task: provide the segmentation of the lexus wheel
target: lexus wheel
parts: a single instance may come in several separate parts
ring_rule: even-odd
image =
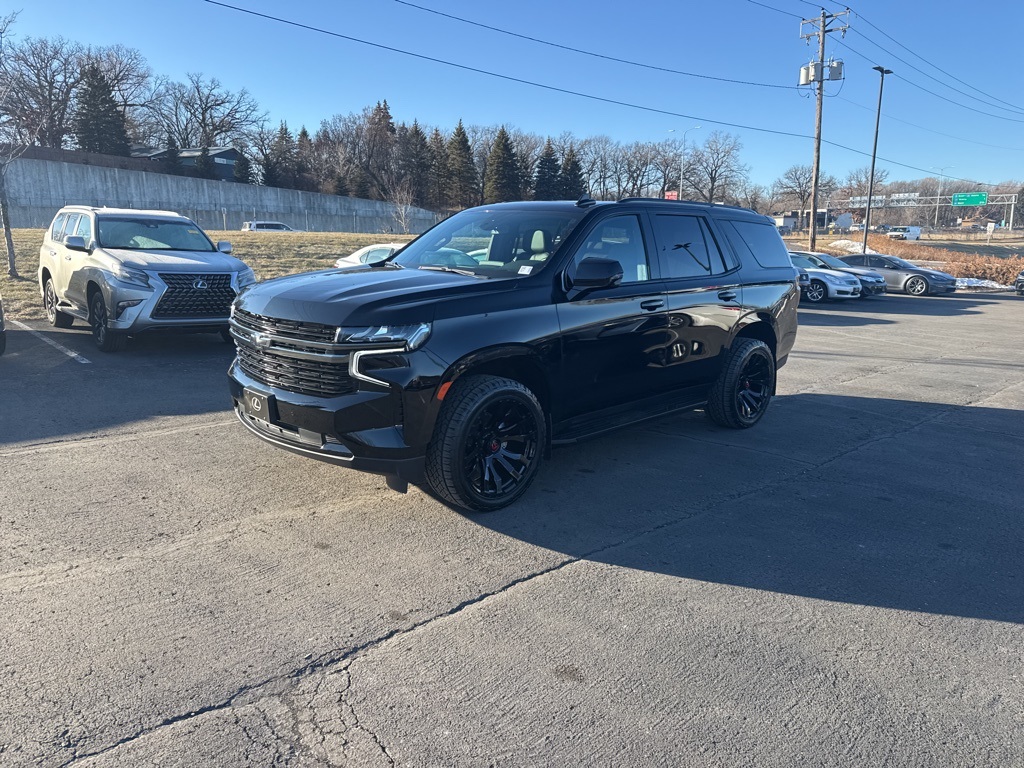
[[[540,466],[546,434],[545,416],[537,399],[527,387],[514,380],[488,375],[476,375],[457,380],[445,398],[427,455],[426,474],[429,485],[441,498],[457,507],[480,511],[496,510],[511,504],[522,496],[534,479]]]
[[[90,314],[90,322],[93,338],[99,351],[111,353],[120,351],[124,348],[126,341],[126,335],[110,330],[107,326],[109,318],[103,295],[100,290],[94,290],[89,302]]]
[[[927,294],[929,290],[929,284],[925,278],[918,276],[913,276],[905,283],[905,290],[907,294],[915,296],[921,296]]]
[[[812,280],[810,284],[805,291],[805,299],[810,303],[820,303],[824,301],[828,298],[828,291],[826,285],[822,282],[818,280]]]
[[[770,348],[761,340],[741,337],[734,342],[721,373],[711,389],[705,412],[710,419],[721,426],[738,429],[753,427],[763,416],[774,393],[776,370],[775,360]]]
[[[74,318],[58,309],[58,302],[52,279],[47,277],[44,287],[44,306],[48,322],[53,326],[59,328],[71,328]]]

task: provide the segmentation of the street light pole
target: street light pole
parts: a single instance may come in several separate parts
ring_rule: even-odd
[[[690,131],[700,129],[702,125],[696,125],[683,131],[682,147],[680,159],[680,173],[679,188],[677,200],[681,201],[683,198],[683,190],[686,147],[686,136]],[[669,132],[675,132],[675,129],[669,129]]]
[[[948,168],[956,168],[952,165],[939,167],[933,167],[933,169],[937,168],[940,172],[936,206],[934,226],[936,228],[938,227],[939,209],[941,198],[943,179],[943,172]]]
[[[880,73],[880,83],[878,105],[871,165],[869,178],[869,182],[862,247],[862,253],[866,253],[868,236],[870,225],[871,209],[879,129],[880,118],[885,75],[893,72],[880,66],[876,66],[872,68]]]

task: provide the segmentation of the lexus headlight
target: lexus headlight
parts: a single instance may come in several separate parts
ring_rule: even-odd
[[[144,271],[128,267],[119,263],[115,263],[112,272],[115,278],[123,282],[129,283],[146,287],[150,287],[149,277]]]
[[[238,288],[241,289],[256,282],[256,278],[253,270],[249,267],[246,267],[238,272],[237,277]]]
[[[335,339],[337,343],[341,344],[364,347],[385,346],[393,345],[402,346],[407,350],[413,350],[419,348],[426,341],[430,334],[431,328],[429,322],[410,325],[397,325],[389,326],[383,325],[364,327],[342,327],[338,329]]]

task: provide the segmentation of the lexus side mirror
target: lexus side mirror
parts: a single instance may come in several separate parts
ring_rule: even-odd
[[[233,249],[231,243],[228,241],[219,241],[217,244],[217,251],[226,254],[231,254]]]
[[[64,242],[65,247],[71,250],[89,253],[90,250],[84,238],[80,236],[68,236]]]
[[[571,279],[573,289],[578,292],[615,286],[623,280],[623,269],[620,263],[613,259],[591,256],[583,259],[577,266],[575,276]]]

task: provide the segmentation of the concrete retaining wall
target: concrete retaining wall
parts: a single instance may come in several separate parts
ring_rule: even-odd
[[[395,207],[390,203],[259,186],[181,177],[147,172],[41,160],[20,158],[9,165],[7,176],[12,226],[18,228],[43,228],[49,225],[58,209],[67,204],[170,210],[189,216],[205,229],[240,229],[243,221],[257,219],[280,221],[301,230],[379,233],[398,233],[402,231],[394,216]],[[415,207],[410,213],[409,232],[420,233],[435,223],[435,214]]]

